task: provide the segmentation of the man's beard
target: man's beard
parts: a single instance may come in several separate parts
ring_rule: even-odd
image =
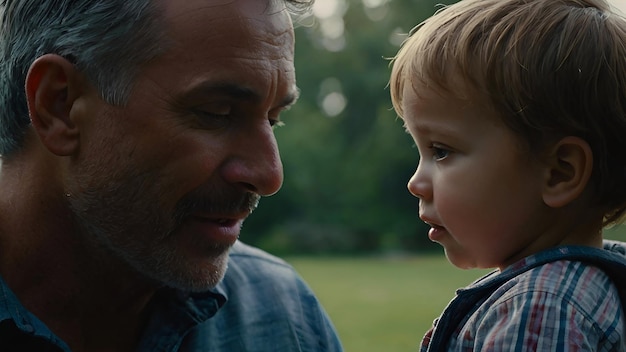
[[[202,253],[203,259],[210,259],[210,265],[197,265],[181,247],[177,231],[194,212],[225,214],[251,212],[256,208],[260,197],[256,194],[241,191],[228,186],[219,187],[215,186],[199,188],[187,194],[173,206],[164,204],[165,195],[175,190],[175,185],[158,183],[159,179],[154,173],[141,174],[126,167],[126,172],[104,173],[88,172],[77,176],[67,190],[66,196],[80,236],[99,251],[124,262],[141,276],[159,285],[164,285],[187,291],[205,291],[217,285],[224,275],[227,268],[230,245],[195,240],[192,246]]]

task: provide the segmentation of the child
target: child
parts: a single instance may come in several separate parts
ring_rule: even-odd
[[[626,20],[615,13],[604,0],[465,0],[443,9],[417,27],[394,58],[390,84],[393,104],[419,149],[420,162],[407,187],[420,200],[419,217],[431,227],[428,237],[443,246],[449,262],[461,268],[498,268],[458,293],[422,341],[422,351],[626,351],[624,304],[626,297],[626,258],[619,243],[603,242],[602,227],[620,222],[626,211]]]

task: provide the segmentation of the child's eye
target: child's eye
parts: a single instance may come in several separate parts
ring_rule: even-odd
[[[445,159],[449,156],[450,151],[444,147],[437,145],[431,145],[430,148],[432,151],[432,155],[434,160],[437,161],[441,161]]]

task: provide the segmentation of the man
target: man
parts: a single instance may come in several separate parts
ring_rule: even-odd
[[[293,58],[294,35],[288,9],[311,4],[291,0],[4,0],[0,30],[0,155],[0,351],[341,351],[341,347],[330,321],[305,283],[283,261],[237,242],[241,224],[257,204],[259,197],[274,194],[282,184],[282,167],[272,128],[279,120],[279,114],[297,99]]]

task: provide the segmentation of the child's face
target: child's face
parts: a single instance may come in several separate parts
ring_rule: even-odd
[[[421,90],[418,97],[410,86],[404,90],[403,103],[405,125],[419,149],[420,159],[418,167],[408,184],[409,191],[420,199],[419,217],[433,228],[429,232],[429,238],[443,246],[451,263],[462,268],[482,267],[505,267],[528,254],[540,239],[540,235],[547,225],[549,212],[543,202],[541,193],[545,172],[538,161],[523,154],[517,138],[503,123],[494,112],[485,105],[453,97],[443,97],[430,90]]]

